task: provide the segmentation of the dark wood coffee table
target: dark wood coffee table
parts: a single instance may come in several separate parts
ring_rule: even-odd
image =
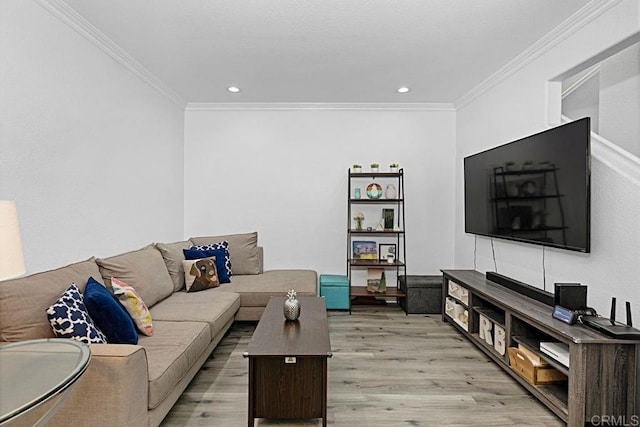
[[[269,302],[254,333],[244,356],[249,358],[249,371],[248,426],[254,426],[256,418],[300,419],[305,418],[322,418],[323,426],[327,425],[327,359],[332,356],[330,342],[325,302],[323,298],[313,297],[300,297],[301,313],[299,321],[288,321],[284,319],[283,308],[285,297],[273,297]]]

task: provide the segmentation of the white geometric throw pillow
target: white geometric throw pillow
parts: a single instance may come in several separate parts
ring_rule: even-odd
[[[83,297],[75,283],[72,283],[66,291],[59,297],[57,301],[46,310],[47,316],[56,337],[63,338],[69,338],[86,343],[107,343],[106,337],[102,332],[95,324],[86,309]]]

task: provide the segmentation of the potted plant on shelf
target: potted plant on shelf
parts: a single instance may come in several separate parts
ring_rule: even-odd
[[[528,160],[524,162],[523,162],[522,166],[522,170],[529,170],[533,168],[533,162],[532,160]]]
[[[389,167],[390,167],[390,171],[393,173],[397,173],[399,168],[399,167],[398,163],[391,163]]]
[[[357,212],[356,214],[355,212],[353,219],[355,220],[356,224],[356,230],[358,231],[362,231],[363,229],[362,224],[365,218],[363,213],[361,212]]]
[[[358,164],[354,164],[352,165],[353,171],[353,173],[361,173],[362,171],[362,165]]]
[[[379,169],[379,164],[377,163],[371,163],[370,165],[372,174],[373,173],[377,173]]]

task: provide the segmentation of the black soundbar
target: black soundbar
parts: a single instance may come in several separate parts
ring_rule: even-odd
[[[555,296],[554,294],[540,289],[524,283],[508,277],[494,272],[487,272],[486,275],[487,280],[495,283],[533,299],[543,303],[552,307],[555,305]]]

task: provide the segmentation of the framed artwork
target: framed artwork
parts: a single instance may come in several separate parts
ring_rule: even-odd
[[[382,293],[386,292],[386,283],[385,272],[383,268],[368,268],[367,271],[367,292],[371,292]]]
[[[394,226],[394,209],[390,209],[386,208],[384,210],[383,208],[383,213],[384,229],[387,230],[393,230]]]
[[[397,244],[388,244],[380,243],[379,246],[379,261],[385,261],[389,262],[390,256],[392,256],[391,260],[395,261],[397,256]]]
[[[353,241],[353,259],[360,260],[368,259],[373,260],[377,260],[377,245],[375,241]]]

